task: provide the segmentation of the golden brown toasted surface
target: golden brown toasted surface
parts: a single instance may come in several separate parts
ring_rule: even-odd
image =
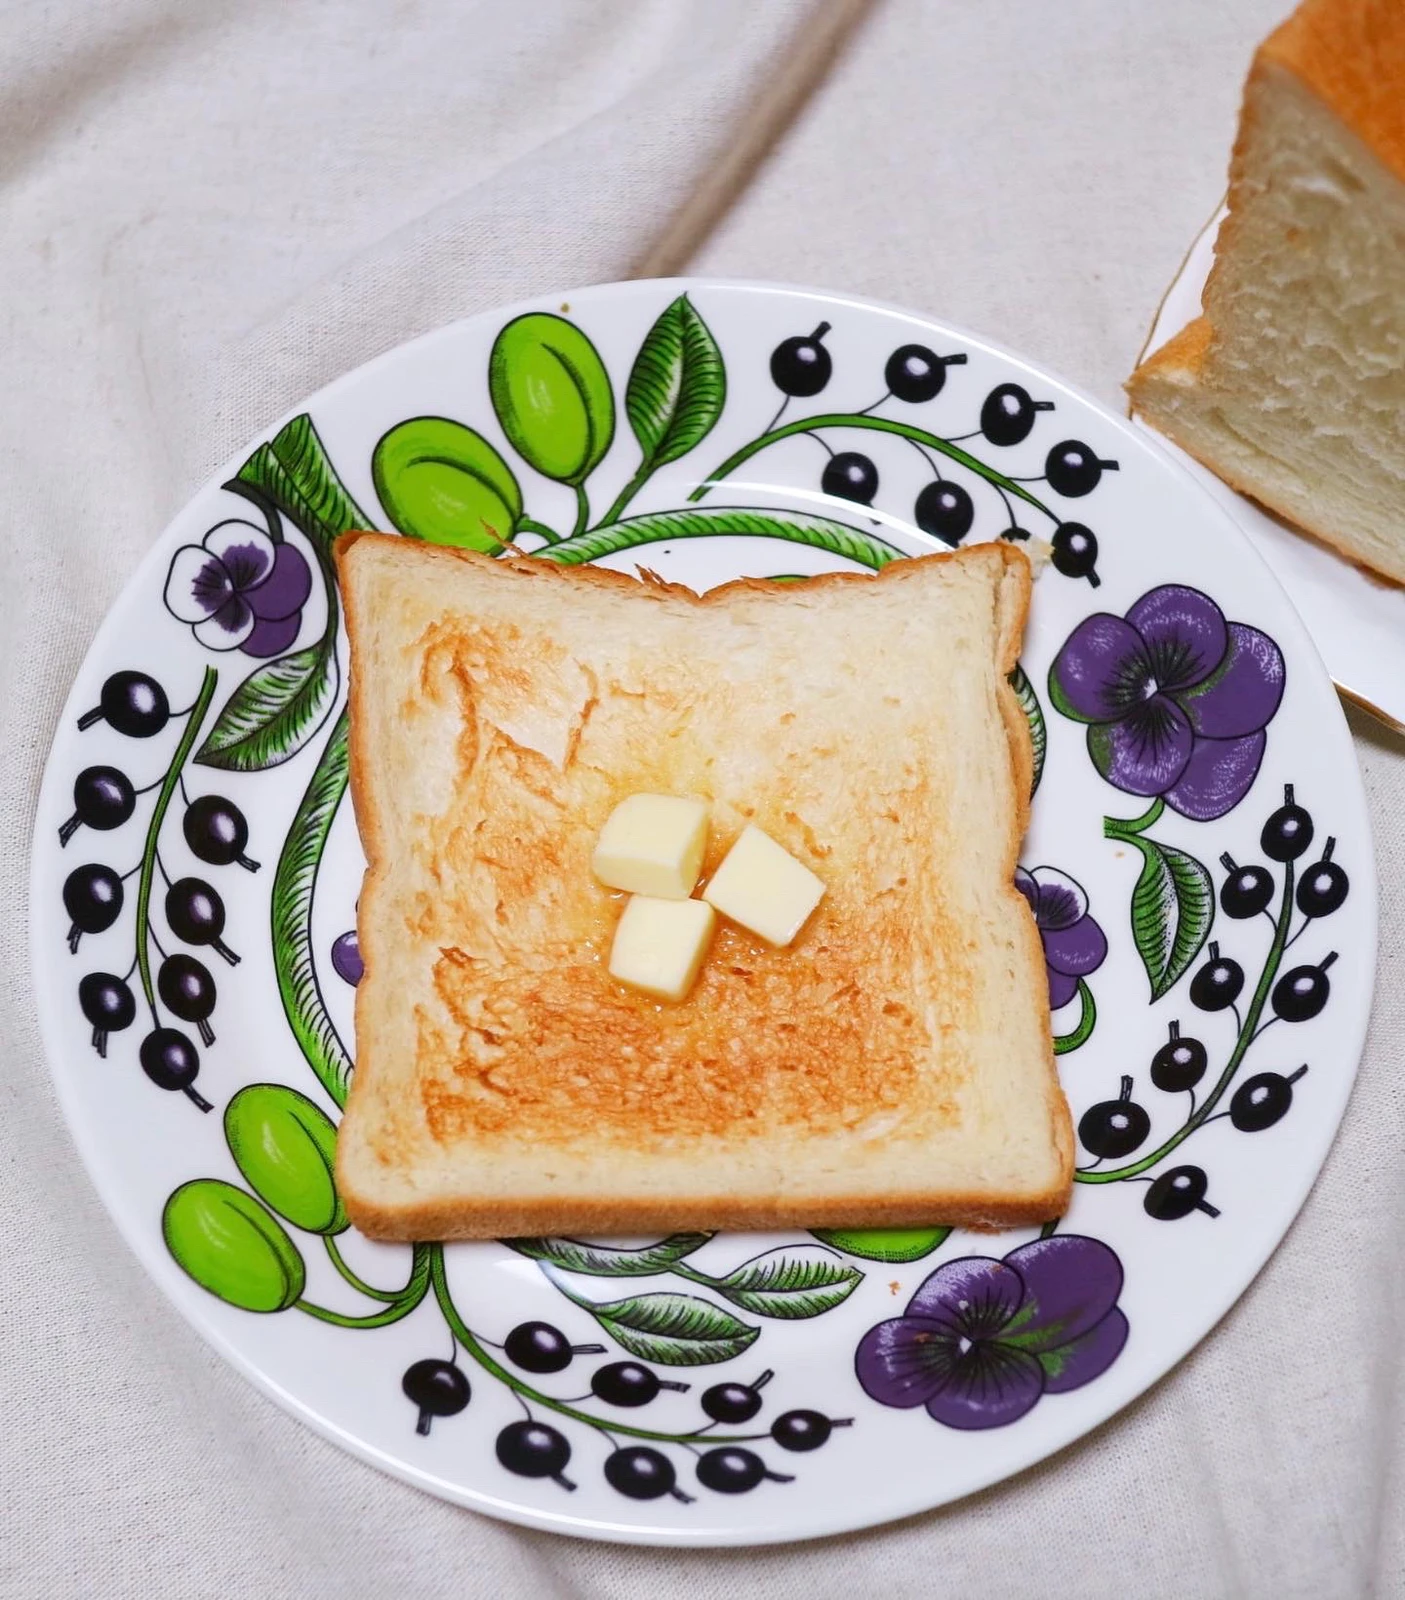
[[[962,831],[947,752],[900,747],[908,731],[905,702],[893,693],[869,708],[865,748],[887,751],[881,767],[865,769],[862,793],[848,794],[838,742],[816,744],[810,719],[793,709],[765,714],[777,693],[769,653],[720,650],[712,661],[650,649],[641,661],[606,638],[586,657],[506,622],[455,617],[436,624],[416,643],[420,666],[401,699],[406,719],[428,704],[450,704],[462,725],[448,805],[416,831],[414,889],[399,908],[406,937],[435,947],[434,988],[443,1008],[417,1017],[418,1085],[430,1130],[440,1141],[508,1130],[537,1142],[616,1134],[635,1147],[644,1139],[753,1130],[769,1121],[831,1129],[895,1107],[947,1118],[951,1094],[968,1068],[959,1052],[947,1053],[940,1072],[916,1072],[918,1055],[938,1038],[976,1027],[972,987],[955,965],[922,1017],[910,997],[873,978],[875,951],[889,968],[918,965],[917,941],[937,950],[959,946],[962,931],[948,922],[944,886],[913,870],[915,828]],[[704,875],[714,870],[746,820],[762,826],[825,879],[828,893],[796,945],[778,951],[726,926],[687,1003],[664,1006],[610,979],[604,968],[622,897],[596,884],[588,863],[598,829],[621,798],[643,789],[709,798],[715,807]],[[544,683],[569,683],[550,734],[537,722]],[[835,827],[835,806],[861,808],[865,827]],[[830,666],[819,654],[794,666],[822,678]],[[796,1070],[822,1058],[826,1071]]]
[[[369,867],[358,915],[366,974],[357,993],[358,1067],[339,1158],[354,1217],[384,1222],[386,1205],[366,1198],[366,1171],[397,1181],[398,1237],[421,1225],[456,1232],[551,1216],[551,1187],[578,1173],[577,1211],[640,1221],[686,1211],[689,1164],[700,1209],[757,1225],[799,1216],[806,1198],[787,1199],[786,1161],[808,1145],[827,1151],[814,1214],[877,1214],[890,1204],[875,1183],[887,1137],[909,1154],[999,1130],[1006,1072],[1025,1083],[1012,1137],[1033,1144],[1033,1177],[1026,1194],[976,1182],[968,1214],[1000,1220],[1047,1214],[1068,1185],[1067,1114],[1054,1081],[1038,933],[1010,878],[1027,813],[1030,737],[1005,676],[1014,664],[1029,592],[1029,565],[1005,545],[891,565],[880,577],[835,576],[792,587],[745,581],[705,596],[612,573],[485,558],[367,534],[338,548],[352,641],[352,787]],[[713,805],[706,877],[748,821],[757,823],[821,876],[828,892],[794,946],[776,951],[725,925],[689,999],[672,1007],[611,980],[605,965],[622,898],[593,880],[589,859],[599,828],[619,800],[641,790],[699,796]],[[610,1202],[625,1160],[654,1198]],[[855,596],[872,596],[875,626],[845,624]],[[714,1166],[720,1151],[737,1166],[738,1199]],[[846,1166],[856,1200],[840,1205]]]
[[[1307,0],[1259,47],[1258,62],[1273,62],[1289,70],[1317,94],[1355,132],[1398,177],[1405,181],[1405,4],[1400,0]]]

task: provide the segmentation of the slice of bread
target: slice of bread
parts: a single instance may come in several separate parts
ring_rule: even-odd
[[[1309,0],[1259,48],[1249,76],[1231,169],[1228,207],[1204,295],[1204,314],[1143,362],[1126,385],[1135,410],[1228,482],[1380,574],[1405,583],[1405,209],[1405,0]]]
[[[351,640],[351,788],[369,865],[358,912],[365,975],[356,994],[357,1068],[337,1147],[337,1179],[351,1218],[367,1235],[395,1239],[799,1226],[1030,1223],[1060,1214],[1070,1195],[1073,1136],[1054,1066],[1041,942],[1012,875],[1027,816],[1032,760],[1027,726],[1009,686],[1031,589],[1026,558],[1003,544],[891,564],[880,576],[828,575],[797,586],[743,580],[701,597],[676,586],[531,558],[495,559],[394,537],[359,534],[336,550]],[[639,791],[702,797],[713,806],[705,877],[751,820],[823,877],[827,893],[793,946],[777,950],[724,925],[690,997],[665,1006],[612,981],[605,966],[622,899],[592,879],[590,857],[600,827],[620,798]]]

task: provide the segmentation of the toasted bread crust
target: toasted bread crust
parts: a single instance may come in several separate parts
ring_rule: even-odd
[[[981,1193],[934,1189],[931,1193],[886,1200],[865,1193],[803,1202],[743,1203],[725,1195],[690,1196],[684,1201],[612,1202],[578,1198],[571,1201],[475,1199],[470,1220],[461,1200],[431,1200],[390,1205],[345,1188],[339,1163],[338,1181],[347,1213],[358,1230],[383,1242],[532,1237],[583,1237],[638,1236],[683,1231],[763,1231],[799,1228],[895,1228],[943,1225],[988,1232],[1041,1224],[1062,1215],[1069,1203],[1069,1181],[1053,1184],[1043,1191],[1003,1201]],[[1071,1176],[1073,1144],[1070,1124],[1067,1143]]]
[[[1134,371],[1124,386],[1134,405],[1139,406],[1157,382],[1189,386],[1199,382],[1213,337],[1213,329],[1207,317],[1202,315],[1188,324],[1144,360]]]
[[[1032,757],[1028,726],[1005,676],[1014,667],[1030,590],[1029,563],[1008,545],[893,564],[877,578],[837,573],[808,580],[811,595],[839,586],[920,583],[926,562],[995,563],[999,681],[995,691],[1015,791],[1005,837],[1002,893],[1021,972],[1037,977],[1042,1094],[1055,1161],[1054,1182],[1009,1195],[947,1187],[889,1195],[867,1185],[850,1195],[834,1185],[824,1194],[694,1192],[630,1196],[474,1191],[471,1165],[458,1191],[388,1196],[378,1188],[385,1171],[422,1164],[424,1133],[437,1148],[475,1150],[505,1139],[545,1150],[587,1137],[623,1151],[737,1138],[760,1116],[831,1136],[856,1114],[903,1106],[924,1096],[928,1117],[951,1119],[922,1082],[892,1007],[852,977],[854,957],[827,937],[824,907],[796,950],[761,951],[733,929],[724,930],[692,1001],[669,1011],[601,981],[597,962],[616,910],[610,898],[587,884],[577,846],[592,830],[568,827],[563,852],[532,818],[532,806],[550,804],[554,770],[538,750],[501,738],[483,698],[494,684],[519,707],[576,662],[528,666],[489,629],[471,633],[472,672],[464,668],[465,623],[424,639],[425,672],[454,679],[461,736],[457,782],[481,785],[455,828],[480,804],[475,839],[526,792],[530,798],[515,825],[536,830],[514,861],[491,843],[474,847],[493,861],[497,914],[468,903],[459,919],[467,946],[508,906],[558,892],[574,949],[550,951],[529,985],[512,978],[477,950],[441,945],[435,963],[435,1004],[416,1013],[419,1107],[396,1129],[371,1081],[394,1068],[361,1051],[338,1153],[338,1182],[350,1216],[362,1230],[380,1238],[478,1237],[517,1233],[626,1232],[685,1226],[887,1225],[937,1220],[990,1227],[1045,1220],[1065,1206],[1072,1174],[1072,1128],[1053,1065],[1038,932],[1011,879],[1027,816]],[[466,564],[520,589],[524,608],[560,591],[578,608],[590,594],[626,600],[642,631],[648,605],[727,618],[743,606],[782,607],[789,592],[765,580],[742,579],[700,597],[678,586],[595,568],[566,568],[530,558],[492,558],[375,535],[349,535],[337,547],[351,640],[351,788],[369,866],[358,924],[366,971],[356,999],[358,1041],[382,1036],[385,1002],[377,977],[395,958],[379,899],[396,870],[382,773],[372,743],[372,698],[385,692],[360,659],[374,626],[350,567],[375,552],[438,569],[447,589]],[[741,1036],[763,1015],[785,1020],[790,1042],[780,1053],[768,1030],[734,1061],[718,1041]],[[638,1059],[667,1046],[673,1066],[640,1097]],[[518,1024],[538,1047],[491,1065],[499,1041]],[[786,1048],[800,1061],[825,1057],[825,1071],[779,1072]],[[802,816],[792,816],[791,840],[824,855],[829,847],[807,837]],[[467,1081],[455,1060],[465,1037],[480,1053]],[[595,716],[602,690],[587,682],[582,727]],[[711,870],[728,840],[724,828],[704,869]],[[843,1004],[808,1008],[841,991]],[[572,1038],[568,1049],[555,1036],[564,1022]],[[669,681],[659,682],[653,697],[666,703]],[[577,882],[591,903],[570,899]],[[533,635],[533,656],[549,646]]]

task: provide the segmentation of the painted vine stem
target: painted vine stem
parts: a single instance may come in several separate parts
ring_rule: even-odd
[[[900,437],[943,456],[978,476],[1004,494],[1011,495],[1028,504],[1057,524],[1062,519],[1020,483],[993,468],[956,444],[909,423],[863,413],[826,413],[801,419],[772,429],[741,447],[711,472],[689,496],[690,501],[700,501],[724,480],[758,453],[788,438],[825,429],[856,429],[880,432]]]
[[[1250,1002],[1245,1012],[1227,1062],[1211,1091],[1184,1124],[1155,1149],[1135,1161],[1110,1169],[1081,1169],[1074,1174],[1076,1181],[1089,1184],[1102,1184],[1140,1177],[1158,1164],[1209,1120],[1235,1077],[1249,1049],[1261,1031],[1260,1019],[1273,988],[1288,942],[1294,902],[1295,874],[1292,860],[1284,863],[1284,882],[1272,941]]]

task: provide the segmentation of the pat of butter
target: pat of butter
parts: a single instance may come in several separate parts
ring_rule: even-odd
[[[662,899],[636,894],[628,901],[616,927],[609,963],[611,976],[658,999],[683,1000],[693,986],[711,943],[716,920],[712,907],[699,900]]]
[[[789,946],[826,892],[823,881],[761,829],[751,824],[745,828],[707,885],[702,898],[721,914],[774,946]]]
[[[700,800],[639,792],[618,803],[600,833],[592,859],[592,869],[597,879],[608,887],[655,898],[675,900],[688,899],[696,884],[707,840],[709,806]]]

